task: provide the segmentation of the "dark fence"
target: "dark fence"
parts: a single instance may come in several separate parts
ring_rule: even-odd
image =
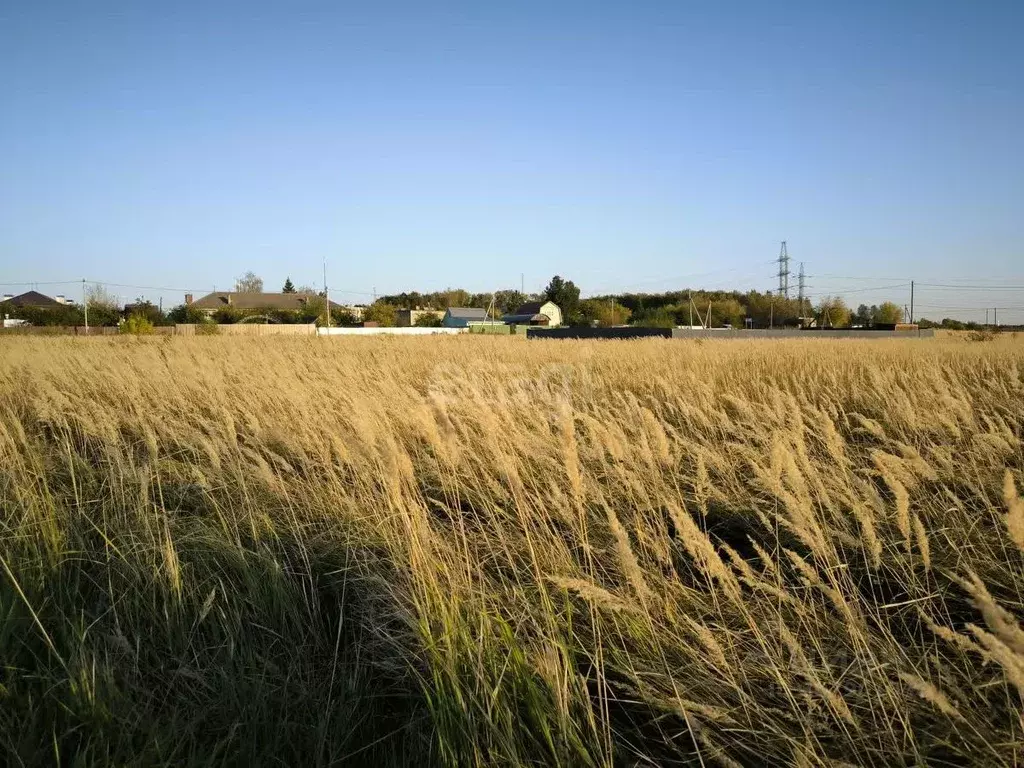
[[[629,339],[652,338],[672,338],[672,330],[664,328],[626,327],[597,328],[579,327],[538,328],[530,327],[527,331],[527,339]]]

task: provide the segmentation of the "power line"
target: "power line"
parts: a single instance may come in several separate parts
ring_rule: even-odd
[[[11,282],[0,282],[0,285],[7,286],[17,286],[28,285],[32,286],[51,285],[71,285],[79,283],[81,280],[70,280],[68,281],[33,281]]]
[[[998,286],[960,285],[918,282],[916,285],[947,290],[979,290],[1002,291],[1009,291],[1024,290],[1024,285],[1002,285]]]

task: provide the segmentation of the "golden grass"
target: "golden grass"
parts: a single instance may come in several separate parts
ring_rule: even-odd
[[[497,338],[231,339],[0,339],[0,745],[15,763],[154,764],[742,765],[945,764],[1020,765],[1024,752],[1024,499],[1024,345],[1009,337],[993,341],[569,342]]]

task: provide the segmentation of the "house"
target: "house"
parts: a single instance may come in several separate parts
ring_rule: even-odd
[[[413,309],[399,309],[397,313],[396,325],[400,327],[410,327],[415,326],[426,319],[432,318],[442,322],[445,314],[439,310],[417,308]]]
[[[50,297],[33,290],[19,295],[13,296],[9,294],[3,295],[2,302],[4,305],[9,307],[43,309],[53,309],[70,303],[63,299],[63,295],[57,299]]]
[[[507,324],[522,325],[538,325],[555,327],[562,325],[562,316],[560,308],[551,301],[536,301],[523,304],[513,313],[505,316],[501,319]]]
[[[266,293],[244,292],[214,292],[194,301],[189,301],[190,297],[186,295],[186,303],[210,316],[222,309],[229,309],[249,313],[263,311],[267,312],[278,311],[304,312],[310,302],[322,301],[322,297],[314,293]],[[331,302],[331,309],[337,309],[341,305]]]
[[[481,308],[449,307],[445,313],[442,320],[442,326],[447,327],[469,327],[470,324],[475,323],[484,322],[488,320],[487,311]]]

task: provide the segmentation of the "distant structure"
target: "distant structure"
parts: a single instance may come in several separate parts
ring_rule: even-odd
[[[801,315],[803,315],[805,295],[805,280],[804,263],[801,261],[798,277],[798,289],[799,311]]]
[[[243,311],[257,310],[272,311],[304,311],[310,301],[321,301],[322,297],[315,293],[261,293],[239,292],[215,292],[207,295],[189,305],[211,316],[219,310],[228,308]],[[339,308],[338,304],[331,302],[331,309]]]
[[[425,318],[435,318],[442,321],[445,313],[440,310],[417,308],[413,309],[399,309],[397,313],[396,324],[399,327],[409,327],[416,326],[418,321]]]
[[[452,328],[467,328],[472,324],[486,322],[488,318],[486,309],[480,308],[454,307],[449,307],[442,318],[442,326]]]
[[[535,301],[522,304],[513,314],[505,315],[502,319],[506,324],[557,327],[562,325],[562,314],[560,308],[552,302]]]
[[[67,300],[64,296],[60,296],[53,298],[33,290],[22,294],[17,295],[5,294],[0,300],[0,302],[10,307],[44,309],[52,309],[61,306],[66,306],[74,303]]]
[[[779,277],[779,287],[777,292],[786,299],[789,299],[789,277],[790,273],[789,266],[789,256],[786,241],[782,241],[778,260],[779,266],[778,279]]]

